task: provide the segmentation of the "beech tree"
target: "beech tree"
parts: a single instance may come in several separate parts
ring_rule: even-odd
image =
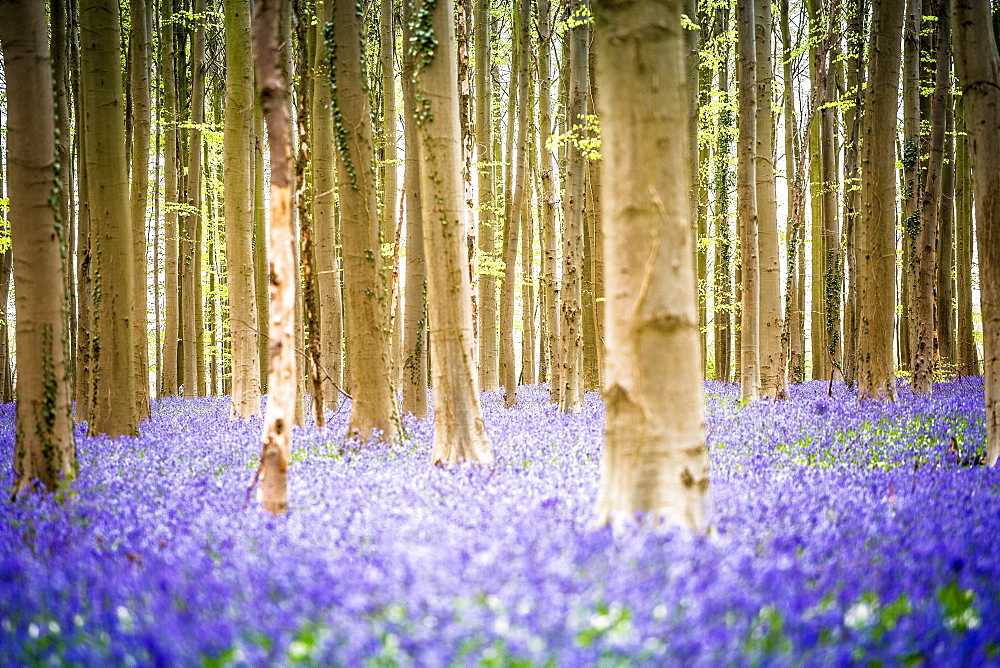
[[[367,83],[362,67],[362,50],[360,22],[356,2],[334,2],[334,16],[325,36],[330,57],[330,80],[333,91],[332,104],[339,155],[338,174],[344,266],[344,290],[345,326],[350,363],[352,401],[349,434],[364,439],[380,434],[387,439],[396,438],[398,417],[390,381],[390,354],[384,290],[380,271],[381,261],[372,141],[371,108]]]
[[[598,523],[604,524],[642,512],[654,519],[694,529],[701,527],[704,517],[703,503],[709,484],[704,429],[704,411],[692,242],[689,215],[685,86],[682,49],[681,1],[619,3],[607,0],[595,0],[594,26],[605,169],[603,198],[607,294],[606,431],[597,504]]]
[[[252,178],[251,155],[247,139],[253,132],[253,75],[250,42],[250,0],[225,0],[226,92],[224,139],[224,209],[228,279],[229,316],[232,345],[232,413],[234,417],[244,418],[261,413],[261,398],[257,338],[259,329],[252,259]]]
[[[754,0],[739,0],[737,4],[738,20],[738,68],[739,74],[738,97],[739,102],[738,137],[737,187],[742,285],[741,290],[741,328],[740,369],[741,397],[743,401],[753,401],[760,397],[759,334],[759,316],[760,294],[757,219],[756,168],[757,151],[756,147],[757,97]]]
[[[579,412],[583,407],[584,398],[583,375],[582,287],[584,255],[583,239],[584,233],[585,159],[580,143],[587,124],[588,107],[587,103],[589,23],[578,16],[589,11],[589,0],[573,0],[569,6],[578,17],[570,29],[569,38],[567,126],[572,137],[567,144],[567,168],[564,197],[564,233],[560,328],[561,382],[560,404],[562,412]]]
[[[59,193],[55,161],[55,125],[52,74],[44,3],[29,0],[5,0],[0,3],[0,41],[6,78],[9,173],[9,217],[13,253],[18,363],[15,453],[15,495],[36,491],[54,491],[76,475],[76,456],[74,444],[68,342],[64,339],[66,304],[63,222],[50,196]],[[130,340],[121,352],[128,354],[132,349]]]
[[[313,207],[316,265],[320,310],[322,375],[324,384],[323,397],[326,408],[336,410],[340,404],[339,386],[341,382],[343,325],[342,320],[342,290],[337,252],[336,177],[336,152],[329,72],[329,56],[323,31],[333,18],[333,0],[325,0],[317,7],[319,28],[316,39],[314,64],[315,72],[312,100],[313,151],[312,155]]]
[[[862,124],[862,208],[857,240],[859,308],[858,375],[858,395],[862,398],[894,400],[896,395],[892,345],[894,324],[896,243],[895,238],[896,195],[895,154],[895,122],[899,99],[900,43],[903,19],[903,0],[879,0],[874,6]]]
[[[117,0],[82,0],[80,4],[81,50],[81,88],[83,99],[90,223],[95,263],[93,282],[96,336],[93,345],[93,403],[89,417],[90,434],[104,433],[112,437],[136,434],[138,425],[135,398],[133,307],[134,275],[130,255],[134,252],[129,208],[121,61],[119,6]]]
[[[955,22],[955,53],[956,69],[964,100],[973,176],[972,185],[976,206],[976,227],[981,277],[980,296],[983,321],[985,398],[986,410],[987,464],[994,467],[1000,459],[1000,57],[991,27],[990,3],[986,0],[951,0]]]
[[[472,334],[471,290],[466,253],[465,208],[461,169],[461,139],[459,119],[457,62],[450,56],[455,48],[452,20],[454,8],[452,0],[424,0],[416,6],[410,27],[416,39],[411,44],[415,68],[414,91],[418,104],[414,121],[417,125],[423,237],[425,251],[435,260],[427,264],[428,311],[434,394],[435,421],[432,454],[433,463],[449,466],[464,462],[489,463],[493,461],[492,447],[487,437],[479,400],[476,370],[473,365],[474,343]]]
[[[278,24],[279,0],[257,0],[254,10],[252,33],[253,56],[261,105],[267,126],[271,166],[270,183],[268,254],[270,285],[269,358],[268,399],[264,417],[261,459],[258,475],[264,509],[275,514],[287,513],[287,473],[296,400],[295,315],[295,238],[291,215],[293,186],[291,133],[287,101],[289,87],[280,66],[280,43],[291,36],[287,34],[279,35]]]

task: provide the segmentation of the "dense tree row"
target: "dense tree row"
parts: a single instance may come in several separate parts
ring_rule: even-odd
[[[731,1],[636,3],[469,0],[263,1],[235,0],[132,0],[122,5],[110,0],[49,0],[49,23],[35,3],[0,0],[6,91],[5,129],[12,249],[0,254],[0,303],[5,309],[14,265],[18,399],[42,426],[19,433],[19,485],[36,478],[49,489],[73,470],[71,400],[92,434],[134,435],[156,396],[230,394],[235,419],[259,414],[269,393],[259,477],[269,509],[283,510],[291,424],[305,424],[309,396],[316,424],[351,397],[350,436],[400,438],[399,410],[425,417],[433,386],[435,463],[492,462],[478,392],[503,390],[507,407],[516,405],[518,384],[546,383],[561,411],[580,411],[585,390],[602,390],[607,401],[607,450],[599,507],[602,518],[651,509],[680,523],[696,524],[707,479],[699,380],[740,381],[744,401],[785,396],[789,382],[844,380],[864,399],[893,400],[900,373],[921,393],[944,375],[985,373],[990,464],[1000,455],[997,196],[997,45],[986,0]],[[0,398],[12,399],[11,343],[0,335]]]

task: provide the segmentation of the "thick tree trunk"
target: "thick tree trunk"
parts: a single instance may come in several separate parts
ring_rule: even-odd
[[[680,13],[681,2],[615,4],[601,0],[595,2],[598,81],[602,91],[602,152],[607,170],[604,193],[608,299],[607,384],[607,425],[597,508],[598,522],[629,521],[644,512],[649,519],[699,529],[704,519],[704,500],[709,484],[704,429],[693,254],[689,212],[687,135]],[[660,68],[648,68],[650,61],[662,64]]]
[[[270,228],[268,253],[270,284],[269,361],[269,396],[264,418],[261,459],[258,475],[264,508],[275,515],[288,512],[287,473],[296,398],[295,319],[295,236],[292,221],[292,150],[287,101],[289,89],[280,67],[279,44],[291,36],[278,34],[279,0],[257,0],[252,23],[253,54],[259,94],[267,126],[271,165],[270,186]]]
[[[875,4],[862,126],[862,210],[859,222],[857,243],[859,288],[858,396],[864,399],[895,399],[896,394],[892,347],[895,304],[895,262],[896,258],[895,225],[896,178],[895,169],[895,122],[899,101],[900,40],[903,15],[903,0],[883,0]]]
[[[10,226],[14,265],[17,352],[18,356],[15,474],[15,495],[38,490],[54,492],[76,475],[76,456],[74,444],[68,342],[64,339],[66,304],[64,249],[59,208],[49,197],[59,189],[53,157],[56,150],[53,88],[44,5],[37,2],[0,2],[0,37],[6,81],[8,123]]]
[[[492,447],[485,432],[473,360],[475,342],[472,335],[471,288],[468,272],[464,193],[460,170],[462,162],[457,65],[454,59],[441,56],[454,53],[453,4],[450,0],[438,0],[429,5],[421,4],[416,13],[419,34],[433,35],[438,51],[420,42],[414,55],[416,68],[415,91],[417,100],[423,101],[415,118],[418,132],[424,247],[435,261],[428,264],[427,284],[435,416],[432,459],[435,464],[451,466],[464,462],[489,463],[493,461]]]
[[[252,245],[253,227],[252,146],[248,140],[252,136],[254,84],[250,43],[250,0],[225,0],[226,69],[223,177],[230,332],[232,343],[232,388],[231,411],[233,417],[244,418],[261,413],[261,397],[257,337],[260,329],[254,283],[253,249]]]
[[[334,87],[333,108],[339,153],[338,176],[344,261],[345,319],[351,378],[352,408],[349,429],[350,436],[362,439],[378,437],[390,440],[397,438],[398,417],[391,385],[389,340],[387,335],[382,278],[380,274],[380,251],[370,105],[368,91],[361,65],[362,51],[360,21],[353,3],[337,2],[334,9],[333,38],[327,44],[331,57],[331,83]]]
[[[130,84],[132,103],[132,123],[130,211],[133,243],[132,258],[134,281],[133,325],[134,343],[135,393],[136,412],[141,420],[150,414],[147,293],[146,214],[148,195],[148,171],[151,122],[150,76],[151,62],[150,55],[151,45],[145,0],[130,0]]]
[[[87,135],[87,149],[89,200],[96,265],[94,280],[96,337],[94,351],[94,369],[95,399],[89,424],[90,434],[104,433],[110,436],[133,435],[137,432],[138,416],[135,409],[134,337],[132,320],[134,277],[130,256],[133,250],[129,211],[124,129],[125,125],[120,64],[120,29],[117,0],[85,0],[80,7],[84,131]]]
[[[995,467],[1000,456],[1000,158],[1000,58],[995,40],[989,25],[989,3],[985,0],[953,0],[955,23],[955,50],[956,68],[964,99],[973,175],[972,185],[976,202],[978,246],[981,282],[980,293],[983,324],[987,455],[987,464]]]

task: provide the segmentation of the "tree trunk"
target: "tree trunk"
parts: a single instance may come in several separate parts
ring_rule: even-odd
[[[133,243],[132,260],[134,280],[133,321],[136,413],[141,420],[150,414],[147,295],[146,214],[148,194],[148,175],[151,102],[150,97],[151,41],[147,22],[145,0],[130,0],[130,41],[129,45],[130,85],[132,100],[132,123],[130,211]]]
[[[549,384],[550,401],[558,404],[561,385],[559,339],[560,341],[558,296],[556,274],[557,259],[556,250],[556,212],[555,165],[549,142],[552,133],[551,74],[551,60],[552,36],[550,22],[550,0],[540,0],[538,8],[539,16],[539,102],[540,130],[539,143],[541,150],[540,168],[541,192],[540,242],[541,250],[541,282],[542,302],[545,313],[546,331],[543,343],[548,359],[550,373]]]
[[[182,235],[180,242],[180,288],[182,303],[181,334],[183,353],[183,384],[185,397],[201,396],[204,392],[201,381],[204,377],[203,348],[198,345],[199,338],[198,316],[201,310],[199,285],[201,280],[200,251],[202,203],[202,128],[204,121],[205,74],[205,25],[199,21],[194,31],[191,47],[191,87],[187,182],[187,213],[183,216]],[[205,0],[195,0],[194,13],[203,14]]]
[[[56,151],[53,89],[44,3],[34,2],[0,2],[0,37],[6,80],[8,123],[10,221],[14,268],[17,350],[19,362],[15,449],[15,495],[33,491],[55,491],[77,475],[73,430],[68,343],[64,338],[66,305],[64,250],[59,207],[49,198],[60,194],[53,157]]]
[[[322,334],[320,324],[320,314],[312,215],[313,191],[308,173],[311,160],[310,136],[312,73],[310,68],[312,61],[310,57],[311,19],[300,0],[292,0],[295,17],[296,47],[295,69],[299,74],[296,95],[296,112],[295,116],[298,148],[295,167],[297,216],[299,224],[300,260],[301,279],[300,283],[303,320],[308,329],[307,353],[308,359],[308,376],[311,382],[311,407],[314,414],[314,424],[318,429],[325,426],[325,403],[323,395],[322,360]],[[301,392],[303,403],[305,399],[305,392]]]
[[[912,370],[914,329],[913,324],[913,290],[916,271],[916,245],[920,224],[919,213],[921,194],[920,171],[920,123],[921,119],[920,80],[920,56],[921,0],[907,0],[905,21],[903,33],[903,57],[902,94],[903,116],[901,204],[902,216],[902,242],[903,250],[900,280],[899,354],[901,366],[906,370]]]
[[[527,126],[527,137],[523,149],[526,154],[524,181],[524,190],[521,200],[521,232],[522,300],[522,323],[521,368],[519,384],[536,385],[537,350],[536,341],[536,314],[534,261],[534,222],[532,214],[532,193],[538,166],[535,145],[537,133],[534,114],[535,101],[533,71],[530,67],[530,40],[527,51],[529,56],[526,60],[529,66],[524,69],[524,78],[520,85],[527,87],[527,112],[525,118]]]
[[[774,79],[772,57],[772,14],[770,0],[755,0],[756,94],[756,149],[755,162],[757,220],[759,240],[760,300],[759,333],[760,392],[763,397],[777,398],[783,394],[786,384],[784,377],[785,371],[780,361],[782,324],[776,184],[774,170],[774,128],[772,104],[773,95],[772,88]]]
[[[972,201],[972,188],[969,155],[969,148],[964,109],[964,98],[957,95],[956,106],[956,127],[958,134],[956,153],[956,233],[957,349],[959,371],[961,375],[979,375],[978,352],[974,337],[972,293],[973,220]]]
[[[477,168],[477,182],[479,195],[478,216],[479,271],[478,282],[478,302],[479,386],[484,391],[494,392],[499,389],[495,252],[496,226],[495,169],[493,149],[492,101],[490,0],[477,0],[475,8],[474,33],[475,55],[475,124]]]
[[[403,374],[402,383],[403,401],[401,410],[423,420],[428,416],[427,293],[427,269],[422,220],[417,128],[414,122],[418,111],[416,95],[413,86],[414,58],[409,48],[403,49],[401,78],[403,91],[405,158],[404,187],[405,196],[407,260],[406,265],[406,288],[404,310]],[[411,3],[403,3],[403,17],[402,28],[404,43],[411,43],[410,17],[413,9]],[[495,345],[495,292],[493,298],[493,339]],[[487,114],[488,133],[492,134],[492,126]],[[481,225],[479,238],[482,243],[484,229]],[[484,334],[485,323],[481,321],[481,338]],[[492,350],[494,365],[496,361],[496,349]],[[482,129],[477,118],[477,135]],[[477,35],[481,17],[477,14]],[[480,275],[480,289],[486,276]],[[492,189],[492,176],[487,184]],[[480,173],[480,187],[484,184]],[[492,235],[492,221],[488,228]],[[477,85],[477,93],[483,90]],[[491,141],[488,151],[493,150]],[[494,383],[497,377],[494,369]]]
[[[334,9],[333,38],[327,44],[331,57],[330,73],[333,90],[333,109],[340,160],[338,164],[338,189],[340,199],[344,270],[347,347],[350,357],[352,408],[349,429],[351,437],[366,439],[378,436],[390,440],[396,439],[398,418],[391,385],[389,340],[387,335],[382,278],[380,274],[380,250],[369,95],[362,68],[362,51],[360,21],[353,3],[337,2]],[[357,128],[352,133],[344,128]]]
[[[383,193],[382,212],[382,238],[390,249],[401,242],[397,237],[398,222],[397,123],[397,108],[395,90],[394,56],[396,35],[393,0],[380,0],[379,48],[380,77],[382,105],[382,156],[381,177]],[[398,388],[402,371],[402,324],[401,301],[398,294],[386,285],[388,297],[397,296],[388,302],[385,311],[388,322],[394,323],[388,329],[392,385]],[[383,270],[387,278],[393,276],[395,271],[394,258],[398,257],[394,252],[383,256]]]
[[[954,99],[949,86],[945,102],[946,126],[939,223],[939,241],[936,283],[936,326],[940,363],[951,372],[954,372],[956,362],[955,343],[955,278],[955,139]]]
[[[713,290],[715,329],[714,335],[715,379],[727,383],[731,380],[732,338],[732,272],[733,251],[729,219],[729,210],[731,179],[729,164],[732,142],[733,108],[728,99],[721,98],[718,122],[718,145],[715,158],[715,234],[717,238]],[[719,65],[719,92],[729,93],[728,58]],[[727,29],[727,17],[725,8],[719,8],[717,12],[718,27],[717,34],[723,34]]]
[[[922,195],[915,260],[917,276],[916,288],[913,294],[915,334],[913,349],[912,387],[915,392],[923,394],[932,392],[935,367],[934,307],[937,265],[937,246],[939,215],[941,199],[946,121],[945,107],[951,84],[951,53],[949,0],[935,0],[932,10],[937,17],[935,30],[936,66],[934,90],[931,101],[929,152],[925,181]]]
[[[163,96],[160,121],[164,128],[164,259],[165,264],[164,287],[164,327],[162,396],[177,395],[179,386],[178,369],[178,351],[180,338],[179,323],[179,276],[178,253],[179,248],[178,225],[178,154],[179,138],[177,128],[177,100],[173,20],[173,0],[161,0],[162,30],[159,41],[160,68],[163,90]],[[81,324],[84,315],[81,310]]]
[[[56,177],[62,185],[59,195],[58,215],[62,223],[66,262],[64,266],[64,276],[66,284],[67,306],[66,329],[63,334],[66,338],[70,363],[69,389],[71,397],[74,390],[72,354],[76,349],[76,307],[75,284],[73,266],[75,231],[73,212],[74,159],[72,147],[69,77],[69,41],[66,33],[71,23],[65,0],[54,0],[50,3],[52,68],[56,116]],[[2,278],[9,282],[11,273],[9,268]],[[8,348],[5,344],[1,354],[6,355]]]
[[[264,120],[259,96],[255,94],[254,109],[253,152],[254,170],[253,175],[254,229],[253,234],[254,244],[254,282],[258,315],[258,324],[257,341],[260,364],[261,390],[262,394],[270,391],[267,385],[270,363],[268,326],[269,320],[269,282],[268,271],[269,261],[267,255],[269,247],[266,230],[266,209],[264,195],[264,149],[265,141]]]
[[[435,464],[451,466],[464,462],[489,463],[493,461],[492,448],[485,431],[473,362],[474,342],[472,335],[471,289],[467,262],[464,191],[460,172],[462,161],[457,64],[453,58],[439,55],[454,53],[453,4],[450,0],[438,0],[429,5],[421,4],[416,13],[417,35],[430,35],[436,47],[418,39],[414,57],[416,61],[415,96],[421,105],[415,118],[418,134],[424,247],[434,263],[428,263],[427,284],[435,415],[432,459]]]
[[[319,29],[316,40],[315,71],[312,104],[313,155],[312,160],[314,194],[313,203],[313,214],[316,243],[315,249],[318,280],[323,388],[323,401],[327,409],[338,410],[340,403],[342,324],[341,282],[336,247],[336,177],[335,134],[331,104],[332,93],[330,88],[328,50],[322,30],[333,19],[333,2],[324,2],[319,8]]]
[[[135,405],[134,337],[132,320],[134,277],[130,256],[133,251],[128,198],[128,183],[125,154],[124,119],[118,2],[110,0],[85,0],[80,7],[82,71],[81,75],[84,110],[84,131],[87,135],[88,185],[92,232],[96,250],[94,280],[96,338],[94,350],[95,401],[89,423],[90,434],[104,433],[112,437],[136,434],[138,421]]]
[[[896,185],[894,139],[899,96],[900,39],[902,30],[903,0],[883,0],[875,4],[862,125],[862,207],[857,240],[859,291],[858,391],[859,398],[894,400],[896,395],[892,347],[895,304],[895,263],[896,259],[895,220]]]
[[[253,74],[250,43],[250,0],[226,0],[224,6],[225,15],[226,63],[224,144],[224,213],[226,232],[227,276],[229,300],[229,317],[232,346],[232,388],[231,413],[233,417],[244,418],[261,413],[261,395],[257,338],[260,328],[254,284],[253,249],[253,218],[252,155],[248,140],[253,131]]]
[[[584,402],[582,307],[582,272],[585,259],[583,250],[585,182],[585,157],[579,142],[587,125],[588,106],[587,101],[587,89],[589,78],[588,48],[590,36],[589,24],[581,22],[570,29],[568,39],[570,43],[567,120],[574,137],[569,141],[567,149],[567,171],[564,198],[564,236],[561,304],[561,380],[563,388],[560,396],[562,412],[576,413],[582,410]],[[589,0],[573,0],[571,6],[575,12],[589,10]]]
[[[828,372],[828,358],[827,353],[825,299],[824,289],[826,280],[826,249],[824,241],[825,202],[824,193],[822,125],[822,112],[811,117],[808,123],[808,149],[810,156],[810,300],[809,339],[812,365],[811,374],[812,379],[826,379]],[[825,58],[828,42],[823,39],[822,21],[824,0],[807,0],[807,7],[809,26],[809,66],[812,95],[818,99],[820,110],[827,101],[827,88],[821,80],[820,59]]]
[[[506,405],[509,409],[517,403],[517,376],[514,349],[515,278],[519,233],[525,225],[523,204],[527,169],[528,91],[526,83],[529,63],[530,3],[519,0],[516,24],[518,28],[516,42],[519,55],[517,62],[519,80],[526,84],[517,86],[517,136],[516,140],[517,158],[513,168],[509,212],[503,242],[504,276],[501,291],[500,355],[501,373]]]
[[[844,316],[844,350],[843,361],[845,382],[852,387],[856,381],[858,329],[857,274],[857,222],[860,212],[859,159],[862,88],[864,81],[863,59],[864,55],[864,21],[866,13],[866,2],[862,1],[849,7],[847,19],[847,103],[844,107],[844,124],[847,136],[844,148],[844,195],[843,199],[847,297]]]
[[[738,93],[739,107],[738,130],[737,188],[742,279],[741,284],[741,338],[740,361],[741,398],[744,402],[759,399],[761,380],[759,358],[760,279],[759,274],[756,174],[757,151],[756,128],[758,114],[757,95],[754,0],[738,0],[738,41],[737,54],[739,78]]]
[[[268,253],[270,285],[269,360],[269,397],[264,418],[261,459],[258,475],[264,508],[275,515],[288,512],[287,473],[296,398],[295,319],[295,238],[291,214],[293,180],[291,167],[292,151],[287,101],[289,89],[280,67],[279,44],[291,36],[278,33],[278,0],[257,0],[252,23],[253,54],[261,105],[267,126],[271,165],[270,184],[270,228]]]
[[[989,3],[984,0],[953,0],[955,20],[955,48],[956,68],[965,103],[966,125],[970,148],[973,178],[972,185],[976,202],[978,247],[981,279],[980,287],[981,309],[983,322],[987,457],[987,464],[995,467],[1000,456],[1000,160],[1000,57],[989,23]]]
[[[704,500],[709,484],[705,440],[692,243],[689,210],[686,108],[681,43],[680,0],[658,3],[633,3],[623,8],[611,2],[595,2],[598,81],[601,88],[602,152],[607,169],[603,201],[605,214],[608,302],[607,381],[606,386],[607,422],[597,507],[598,523],[634,519],[639,511],[649,518],[696,530],[703,524]],[[662,63],[660,68],[649,68],[648,62]]]
[[[822,281],[820,293],[823,303],[819,312],[823,320],[823,349],[814,344],[815,358],[822,360],[823,379],[832,379],[837,371],[842,377],[841,351],[841,333],[842,261],[840,253],[840,229],[838,211],[839,176],[836,135],[837,117],[837,87],[833,69],[836,56],[832,48],[824,48],[820,54],[819,84],[823,89],[824,104],[820,109],[820,143],[822,194],[823,201],[822,210]],[[830,23],[826,30],[831,36],[835,30],[836,8],[829,5],[827,18]]]

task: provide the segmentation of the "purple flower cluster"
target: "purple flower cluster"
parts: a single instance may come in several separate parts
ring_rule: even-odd
[[[1000,662],[999,470],[960,465],[984,445],[983,381],[968,377],[938,386],[931,397],[902,394],[897,404],[859,403],[840,385],[830,397],[822,382],[794,388],[791,400],[740,407],[737,387],[706,383],[714,528],[702,537],[675,530],[590,528],[599,472],[603,409],[599,396],[589,396],[583,415],[564,416],[549,405],[545,388],[521,388],[518,408],[507,412],[499,395],[484,393],[484,412],[497,457],[496,467],[443,470],[429,465],[432,421],[405,420],[406,438],[396,445],[345,443],[346,406],[322,429],[296,429],[290,472],[290,514],[278,518],[260,512],[245,496],[259,456],[260,420],[230,421],[226,398],[159,400],[138,439],[87,438],[79,433],[80,476],[62,507],[45,497],[0,503],[0,664],[158,665],[592,665],[846,664],[868,662],[965,665]],[[0,467],[12,489],[13,406],[0,407]]]

